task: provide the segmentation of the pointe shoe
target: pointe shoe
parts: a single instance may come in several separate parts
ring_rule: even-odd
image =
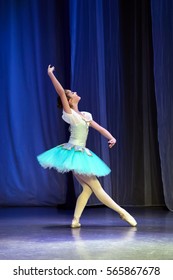
[[[80,228],[81,226],[81,224],[77,221],[74,219],[73,219],[71,224],[71,228]]]
[[[135,219],[126,211],[124,211],[124,212],[120,214],[121,219],[125,221],[130,224],[130,225],[134,227],[137,226],[137,223]]]

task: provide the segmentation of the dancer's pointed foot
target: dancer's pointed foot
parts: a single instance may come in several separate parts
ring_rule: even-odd
[[[76,221],[75,217],[72,221],[71,226],[71,228],[80,228],[81,226],[81,225],[77,219]]]
[[[120,215],[121,219],[125,221],[131,225],[131,226],[136,227],[137,226],[137,222],[136,221],[128,212],[124,210],[121,214],[120,212]]]

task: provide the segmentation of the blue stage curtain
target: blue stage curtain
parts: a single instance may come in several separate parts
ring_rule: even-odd
[[[39,166],[35,156],[56,145],[67,138],[64,126],[60,120],[61,114],[57,109],[57,97],[47,75],[47,67],[50,63],[55,64],[57,69],[59,78],[64,85],[69,86],[70,68],[68,20],[68,10],[67,1],[31,0],[2,0],[0,3],[0,39],[1,37],[0,49],[1,68],[0,119],[0,205],[53,205],[65,203],[66,197],[67,177],[52,170],[45,170]]]
[[[72,88],[78,91],[82,96],[81,106],[92,112],[94,119],[109,130],[117,139],[117,147],[109,151],[106,146],[106,141],[98,135],[91,134],[88,144],[95,151],[109,164],[111,163],[111,176],[102,181],[106,191],[113,195],[114,199],[121,204],[126,205],[153,205],[164,204],[161,177],[159,155],[157,139],[156,104],[155,99],[152,54],[152,38],[150,6],[150,1],[91,1],[85,0],[83,1],[75,0],[71,2],[70,10],[71,22],[71,82]]]
[[[117,139],[117,144],[114,148],[109,150],[106,139],[91,128],[87,146],[102,158],[112,169],[111,175],[100,179],[106,191],[121,205],[164,205],[161,171],[157,133],[157,116],[154,86],[152,33],[150,1],[124,0],[50,0],[0,0],[0,65],[1,69],[0,80],[1,91],[0,98],[0,160],[0,205],[53,205],[62,204],[74,199],[81,189],[77,183],[74,184],[71,174],[59,174],[54,170],[45,170],[41,168],[36,160],[36,156],[44,151],[64,142],[68,139],[68,127],[61,119],[62,112],[57,110],[56,103],[57,96],[47,74],[48,63],[56,66],[56,75],[64,87],[77,91],[82,98],[78,109],[91,112],[95,121],[109,130]],[[97,200],[93,197],[89,204],[98,204]]]
[[[77,90],[78,94],[82,97],[80,105],[80,110],[91,112],[94,120],[106,128],[108,127],[107,116],[108,112],[107,111],[106,102],[107,98],[106,93],[106,88],[105,57],[104,53],[105,49],[104,27],[104,9],[102,1],[90,1],[86,0],[82,1],[75,0],[70,2],[70,23],[71,45],[71,86],[73,90]],[[99,132],[93,132],[90,127],[90,135],[88,139],[87,145],[97,154],[110,166],[109,150],[107,142],[104,137],[100,137]],[[107,176],[99,179],[104,186],[105,190],[112,196],[111,176]],[[98,203],[97,199],[91,196],[90,203]],[[82,189],[78,186],[77,193]],[[118,14],[118,10],[116,8],[114,13]],[[115,149],[111,151],[115,154]]]
[[[152,16],[153,43],[154,55],[154,65],[155,85],[155,89],[157,104],[158,135],[159,146],[161,163],[162,177],[164,192],[165,202],[167,206],[170,210],[173,210],[173,143],[173,75],[173,8],[173,0],[167,0],[165,1],[161,0],[151,0]]]

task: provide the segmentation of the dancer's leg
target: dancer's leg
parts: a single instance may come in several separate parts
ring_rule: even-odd
[[[91,196],[92,192],[91,188],[83,181],[80,179],[79,175],[74,173],[74,175],[79,183],[80,183],[83,188],[83,190],[82,192],[77,199],[74,214],[74,218],[72,222],[72,226],[78,224],[76,225],[80,226],[79,221],[79,220],[86,205],[90,196]]]
[[[81,177],[79,177],[81,181],[85,182],[85,184],[89,186],[92,190],[96,196],[101,202],[107,206],[120,214],[122,212],[122,208],[116,203],[114,201],[104,190],[101,185],[97,178],[94,176],[91,177],[83,175],[78,175]]]
[[[121,218],[125,220],[129,223],[134,226],[137,224],[133,217],[124,209],[121,207],[105,192],[97,178],[94,176],[91,177],[83,175],[80,175],[79,177],[81,181],[86,183],[92,190],[96,196],[101,202],[107,206],[120,214]]]

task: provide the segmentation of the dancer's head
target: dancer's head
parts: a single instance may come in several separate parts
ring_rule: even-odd
[[[69,103],[69,105],[72,109],[74,105],[77,105],[81,98],[81,97],[77,95],[77,92],[74,92],[68,89],[66,89],[65,92],[67,99]],[[57,106],[60,108],[64,107],[62,105],[62,103],[60,98],[58,95],[58,102]]]

